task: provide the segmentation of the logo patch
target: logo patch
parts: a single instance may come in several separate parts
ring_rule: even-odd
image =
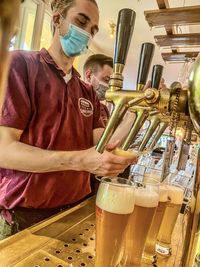
[[[92,103],[88,100],[84,98],[79,98],[79,103],[78,103],[81,114],[82,114],[86,117],[88,117],[92,115],[93,115],[93,107]]]

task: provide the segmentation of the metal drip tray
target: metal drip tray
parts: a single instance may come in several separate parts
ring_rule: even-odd
[[[65,267],[86,266],[90,267],[94,266],[95,230],[94,198],[94,197],[87,200],[73,208],[36,225],[0,242],[0,267],[9,267],[13,266],[20,267]]]
[[[81,266],[94,267],[95,245],[95,229],[94,196],[73,208],[67,211],[61,213],[35,226],[25,230],[15,235],[0,242],[0,267],[77,267]],[[175,263],[177,259],[177,255],[173,255],[168,259],[160,259],[157,267],[166,267],[179,266],[179,261]],[[178,246],[179,240],[174,239],[175,245],[174,251],[178,252]]]

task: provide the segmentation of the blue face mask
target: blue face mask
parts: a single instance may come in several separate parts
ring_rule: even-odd
[[[72,24],[69,24],[69,28],[67,34],[63,36],[60,36],[60,40],[62,48],[65,54],[70,57],[74,57],[82,54],[86,52],[87,51],[89,42],[91,38],[91,35],[87,32],[76,26]]]

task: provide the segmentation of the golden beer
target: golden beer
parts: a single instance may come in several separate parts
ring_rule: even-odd
[[[132,186],[125,184],[101,182],[100,186],[98,190],[96,202],[96,252],[95,267],[103,267],[107,266],[111,267],[115,267],[119,261],[119,257],[122,251],[122,245],[126,227],[128,223],[130,216],[133,212],[134,206],[134,187],[132,183]],[[120,178],[121,180],[125,180],[127,183],[131,183],[130,181]],[[115,180],[118,181],[117,177]],[[110,180],[114,181],[113,179]]]
[[[155,190],[149,190],[147,186],[147,188],[140,188],[140,187],[135,190],[135,204],[134,211],[130,217],[129,222],[126,233],[124,245],[124,252],[121,266],[131,267],[141,263],[142,255],[147,236],[151,225],[154,214],[158,205],[159,195]]]
[[[156,248],[157,252],[161,254],[168,255],[171,253],[171,239],[174,228],[180,211],[183,200],[184,194],[184,189],[178,186],[174,185],[168,185],[168,191],[169,197],[171,201],[167,205],[161,225],[158,236],[158,240]]]
[[[156,262],[156,243],[159,231],[164,215],[167,205],[168,202],[169,204],[168,191],[167,186],[161,185],[160,188],[159,197],[159,201],[158,206],[151,225],[148,235],[147,240],[145,244],[145,249],[143,255],[143,262],[148,263],[152,263]]]

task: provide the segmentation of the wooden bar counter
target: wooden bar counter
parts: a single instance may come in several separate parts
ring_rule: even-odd
[[[94,267],[95,241],[95,215],[94,211],[95,205],[95,198],[93,197],[86,200],[80,204],[45,221],[36,225],[0,242],[0,267],[74,267],[83,266]],[[181,249],[181,217],[177,223],[173,239],[173,252],[172,256],[166,259],[159,258],[158,267],[176,267],[180,265]]]

